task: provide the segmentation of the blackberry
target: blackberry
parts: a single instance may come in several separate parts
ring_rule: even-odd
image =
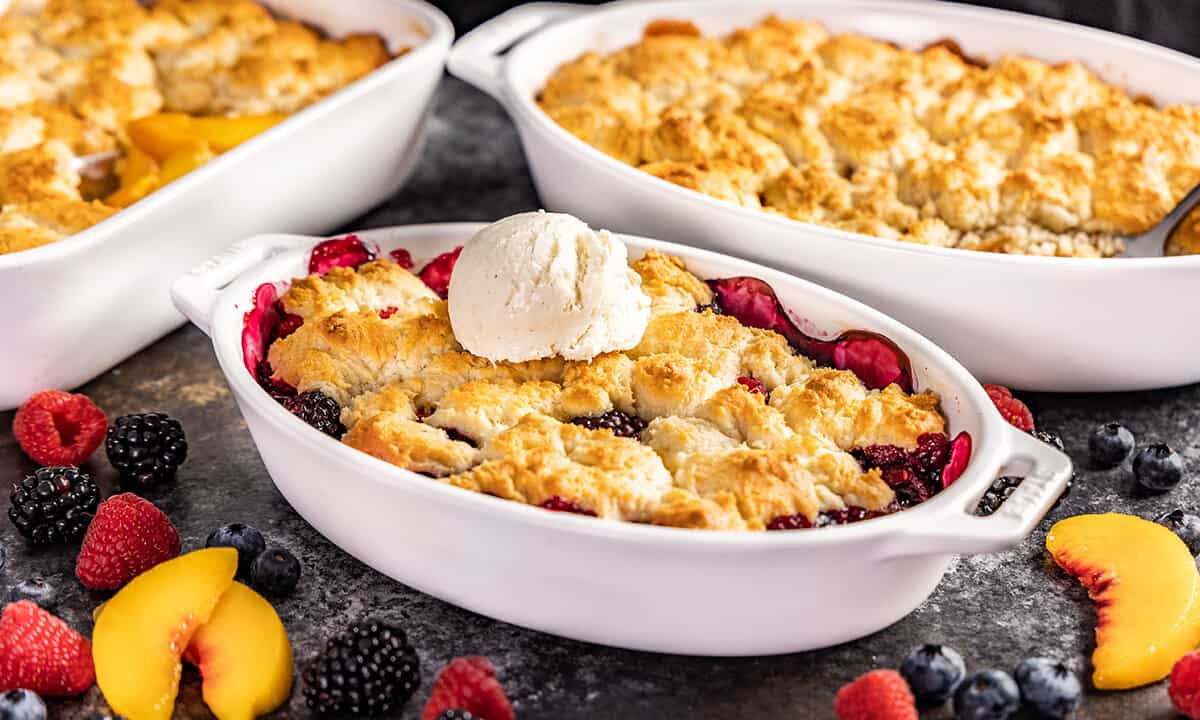
[[[334,438],[339,438],[347,431],[340,419],[341,409],[336,400],[325,395],[319,391],[308,391],[283,401],[284,407],[303,421],[319,431]]]
[[[371,619],[354,623],[343,633],[330,639],[323,650],[308,663],[303,673],[303,693],[307,706],[322,715],[339,716],[366,716],[386,713],[402,705],[413,695],[420,682],[418,656],[399,627]]]
[[[153,412],[126,415],[118,418],[108,429],[105,446],[109,460],[119,473],[122,484],[135,488],[145,489],[173,480],[179,466],[186,460],[188,447],[185,434],[179,422],[162,413]]]
[[[1066,452],[1064,443],[1059,435],[1053,431],[1033,430],[1031,433],[1034,437],[1064,453]]]
[[[436,720],[479,720],[477,717],[467,710],[459,709],[450,709],[443,712],[437,716]]]
[[[12,486],[8,515],[15,527],[35,546],[47,545],[81,538],[89,525],[99,502],[98,490],[89,475],[74,467],[43,467]]]
[[[979,516],[987,516],[996,512],[1004,502],[1013,494],[1024,478],[1020,477],[1004,476],[994,481],[978,503],[975,514]]]
[[[616,436],[633,438],[646,428],[646,422],[639,417],[627,414],[618,410],[613,410],[597,416],[587,416],[574,418],[571,423],[593,430],[606,429],[611,430]]]

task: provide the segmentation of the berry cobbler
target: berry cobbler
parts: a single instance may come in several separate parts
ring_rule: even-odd
[[[353,236],[326,242],[313,251],[309,275],[282,286],[262,285],[246,318],[243,347],[247,368],[282,405],[352,448],[450,485],[544,508],[605,519],[698,529],[743,530],[810,528],[869,519],[923,502],[959,477],[970,453],[969,435],[950,439],[936,393],[916,390],[907,357],[886,338],[863,330],[820,341],[798,331],[765,282],[745,277],[702,281],[680,259],[653,250],[628,263],[623,243],[570,217],[530,212],[487,227],[462,248],[433,260],[419,273],[410,272],[408,252],[385,257]],[[454,330],[462,324],[458,293],[483,293],[486,282],[467,268],[477,258],[502,268],[497,251],[535,256],[548,251],[533,289],[514,295],[515,311],[537,314],[540,328],[532,341],[484,339],[486,345],[526,356],[520,362],[471,354]],[[579,313],[595,291],[612,303],[619,292],[635,310],[645,305],[644,324],[631,334],[627,318],[611,333],[595,334],[612,319],[598,309],[589,328],[579,331]],[[550,306],[571,316],[566,337],[588,337],[595,355],[564,360],[544,326],[555,325]],[[592,262],[602,246],[612,262]],[[460,271],[470,278],[469,286],[454,283]],[[449,303],[440,296],[449,277]]]
[[[0,15],[0,255],[52,243],[91,226],[259,132],[387,62],[391,56],[379,36],[358,34],[334,40],[299,22],[273,16],[267,8],[249,0],[13,0]],[[91,172],[80,167],[79,158],[108,158]]]
[[[656,177],[730,203],[851,232],[933,246],[1008,253],[1078,257],[1109,257],[1123,250],[1122,236],[1144,232],[1161,220],[1200,179],[1200,107],[1178,105],[1160,108],[1103,81],[1077,61],[1054,64],[1011,54],[984,65],[946,40],[915,52],[855,34],[832,34],[816,22],[784,20],[774,16],[720,38],[706,37],[689,21],[658,20],[647,25],[642,40],[605,56],[591,51],[555,70],[536,99],[540,107],[561,127],[602,152]],[[1194,219],[1167,252],[1184,253],[1200,248]]]

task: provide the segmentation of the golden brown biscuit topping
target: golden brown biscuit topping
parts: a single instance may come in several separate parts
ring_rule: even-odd
[[[556,70],[538,97],[539,106],[560,125],[589,144],[656,177],[721,200],[843,230],[934,246],[1033,255],[1106,258],[1123,250],[1121,236],[1144,232],[1160,220],[1200,179],[1200,110],[1190,106],[1155,108],[1106,83],[1075,61],[1054,66],[1026,57],[1004,56],[988,66],[963,56],[953,43],[939,43],[915,52],[854,34],[831,35],[817,23],[771,18],[722,38],[703,37],[691,23],[665,19],[649,24],[641,41],[604,57],[590,52]],[[1193,232],[1171,246],[1171,253],[1194,252]]]

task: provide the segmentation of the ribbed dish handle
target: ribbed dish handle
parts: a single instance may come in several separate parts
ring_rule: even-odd
[[[234,243],[221,253],[211,258],[176,280],[171,289],[172,299],[177,309],[206,334],[211,334],[211,321],[213,308],[220,291],[241,274],[261,262],[272,256],[288,250],[317,244],[322,238],[300,235],[271,234],[254,236]]]
[[[885,552],[889,556],[935,554],[975,554],[1001,551],[1018,544],[1041,520],[1065,490],[1074,470],[1069,457],[1027,433],[1010,427],[1011,456],[1000,470],[999,476],[1024,476],[1024,480],[996,512],[989,516],[981,517],[973,515],[974,505],[954,508],[942,517],[928,518],[893,539]]]
[[[535,3],[518,6],[482,24],[459,39],[452,48],[447,59],[447,68],[450,73],[485,92],[501,103],[505,104],[502,74],[503,63],[502,54],[524,37],[558,20],[574,16],[594,8],[588,6],[564,3]]]

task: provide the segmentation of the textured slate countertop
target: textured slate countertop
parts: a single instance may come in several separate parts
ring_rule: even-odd
[[[1061,657],[1082,673],[1089,672],[1094,612],[1082,589],[1048,561],[1041,544],[1052,521],[1083,512],[1118,510],[1150,517],[1175,506],[1197,506],[1200,494],[1200,386],[1158,392],[1111,395],[1028,395],[1041,428],[1059,431],[1078,465],[1085,462],[1087,433],[1097,424],[1116,418],[1126,422],[1143,442],[1165,441],[1184,454],[1192,478],[1173,493],[1155,498],[1134,498],[1128,465],[1107,473],[1081,469],[1073,492],[1021,546],[1004,554],[957,559],[932,597],[902,622],[869,638],[828,650],[778,657],[733,660],[677,657],[623,651],[567,641],[486,619],[423,595],[370,570],[322,538],[285,504],[267,475],[201,332],[181,329],[82,389],[114,417],[132,411],[161,410],[179,419],[187,431],[192,452],[176,483],[149,495],[180,528],[185,550],[199,548],[212,528],[238,520],[258,526],[272,543],[288,546],[303,562],[304,573],[296,594],[276,604],[291,636],[298,663],[316,652],[325,638],[358,617],[372,614],[404,624],[422,659],[422,688],[398,717],[417,718],[436,670],[457,654],[485,654],[493,660],[522,720],[570,720],[576,718],[831,718],[833,693],[847,680],[873,667],[895,667],[914,644],[939,641],[959,648],[971,668],[1009,667],[1032,653]],[[416,222],[487,220],[539,206],[513,129],[504,113],[490,100],[448,77],[440,92],[423,164],[403,192],[353,225],[361,228]],[[91,632],[90,610],[105,596],[84,590],[73,577],[74,549],[28,550],[7,519],[0,522],[0,541],[8,550],[8,564],[0,573],[0,585],[6,588],[30,575],[43,575],[61,589],[60,614],[76,628]],[[1089,693],[1080,718],[1173,718],[1164,683],[1125,693]],[[33,469],[8,432],[12,413],[0,415],[0,488]],[[103,700],[95,687],[79,700],[53,702],[50,716],[69,720],[109,717]],[[210,718],[199,698],[198,675],[186,670],[175,717]],[[113,473],[100,450],[87,465],[107,495],[115,491]],[[272,717],[308,717],[297,687],[290,702]],[[729,623],[753,622],[752,607],[744,618],[729,618]],[[7,512],[6,492],[0,494],[0,511]]]

